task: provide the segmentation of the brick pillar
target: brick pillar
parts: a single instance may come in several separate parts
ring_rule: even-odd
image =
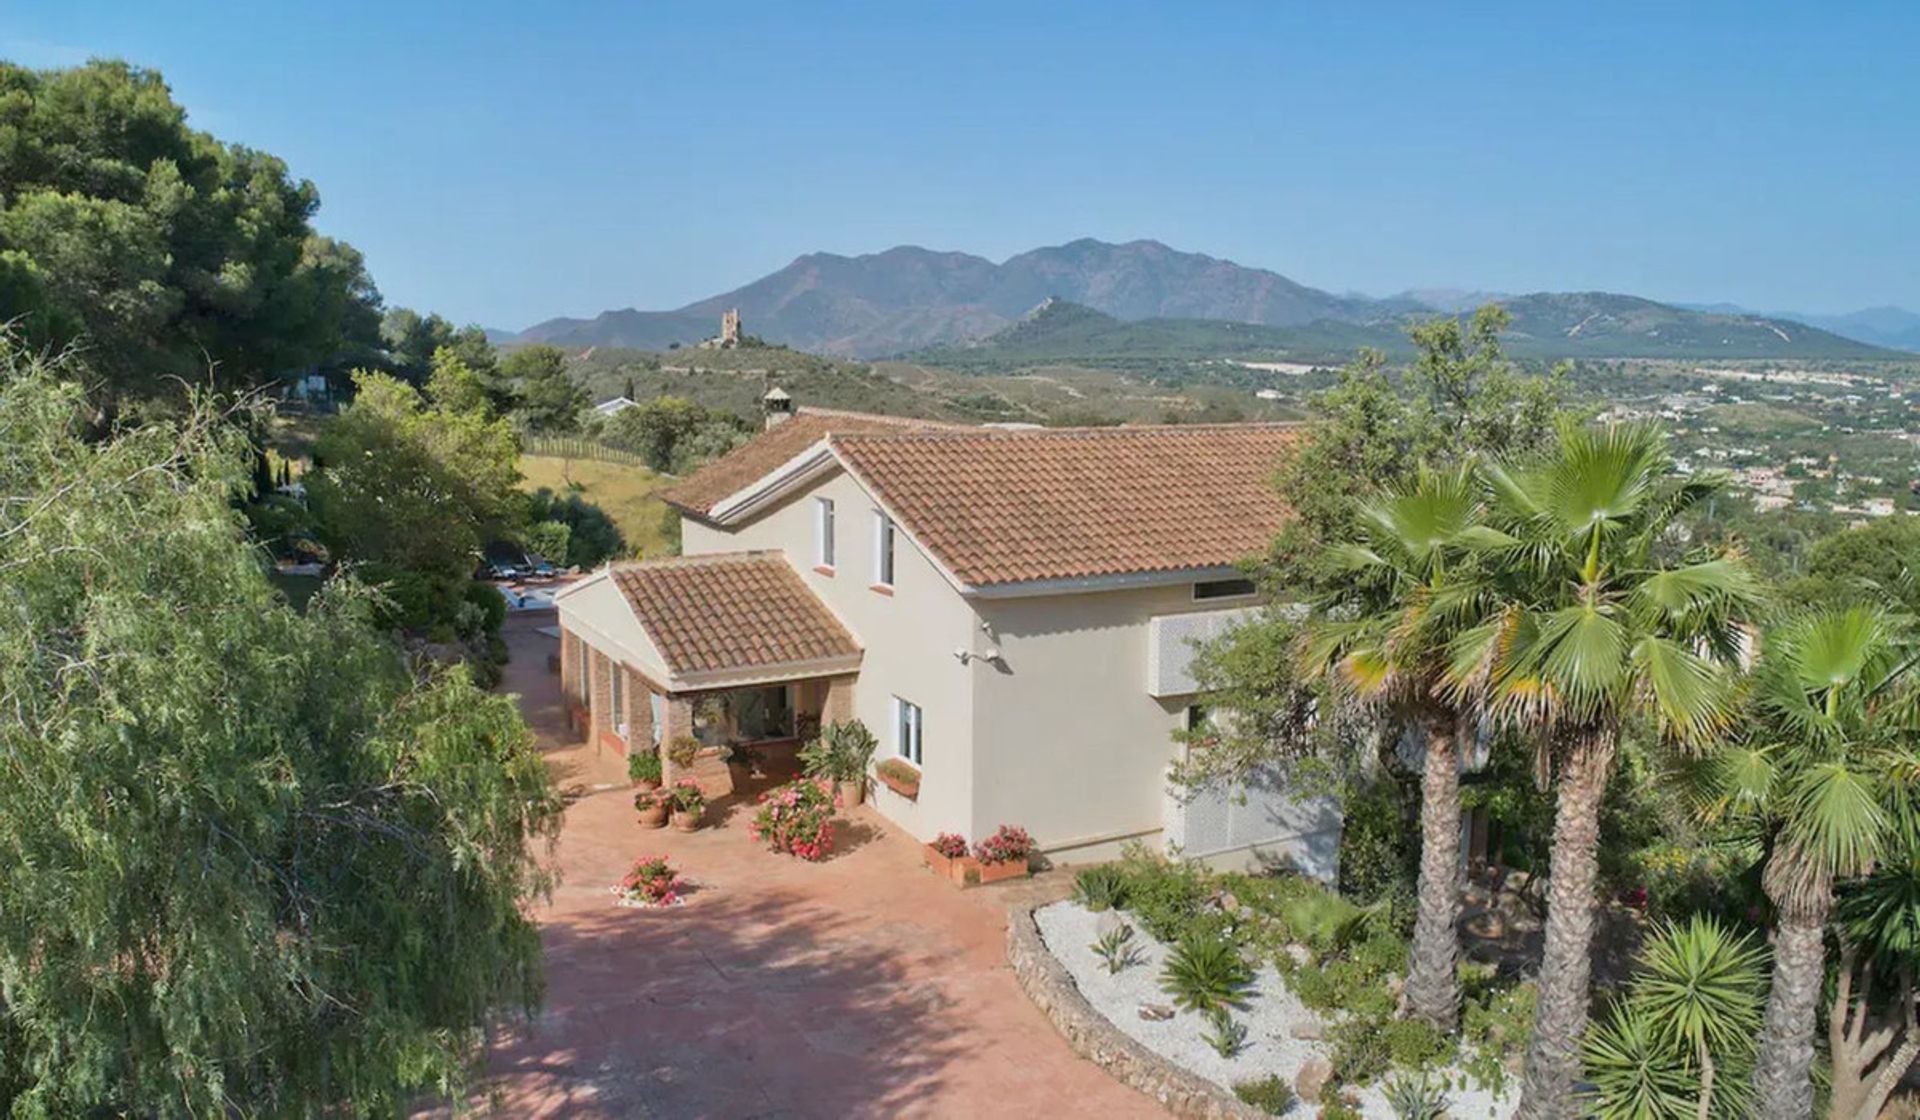
[[[562,694],[568,704],[575,703],[584,691],[584,682],[579,679],[581,668],[581,642],[578,636],[562,627],[560,647],[560,669]]]
[[[693,737],[693,712],[691,700],[686,697],[668,694],[665,699],[663,725],[661,731],[663,778],[666,784],[671,785],[676,779],[689,775],[677,771],[676,765],[666,754],[678,739]]]
[[[597,743],[601,734],[612,730],[614,722],[611,706],[611,661],[598,651],[589,649],[589,658],[591,687],[590,698],[589,741]]]
[[[652,714],[650,698],[652,693],[647,681],[637,673],[623,667],[619,670],[625,673],[624,697],[626,710],[624,721],[628,727],[627,754],[641,753],[651,749]]]
[[[826,680],[826,695],[822,705],[821,718],[823,725],[851,720],[854,716],[853,695],[854,676],[839,676]]]

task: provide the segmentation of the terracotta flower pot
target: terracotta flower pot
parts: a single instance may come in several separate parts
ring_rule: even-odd
[[[975,874],[976,881],[982,884],[1030,876],[1030,868],[1026,858],[996,863],[982,863],[977,860],[969,860],[974,866],[968,870]]]
[[[668,818],[668,808],[662,804],[655,804],[638,810],[638,820],[641,826],[651,829],[657,829],[665,826]]]
[[[671,814],[671,822],[674,829],[681,832],[692,832],[697,830],[700,826],[702,814],[698,811],[692,811],[674,810]]]
[[[960,868],[969,857],[949,857],[941,853],[930,844],[922,846],[926,865],[940,877],[959,884],[964,883]]]
[[[651,792],[656,791],[661,788],[661,783],[656,779],[633,779],[632,786],[636,791],[645,792]]]
[[[835,795],[841,807],[849,809],[862,804],[864,792],[864,781],[857,779],[849,781],[840,781],[835,783]]]

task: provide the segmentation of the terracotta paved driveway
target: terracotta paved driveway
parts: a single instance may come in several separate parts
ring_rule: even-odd
[[[917,845],[865,809],[843,830],[842,852],[824,864],[807,864],[758,849],[744,834],[745,813],[723,805],[709,811],[719,822],[691,835],[639,829],[617,760],[565,743],[556,678],[545,667],[555,643],[532,628],[553,623],[550,615],[508,622],[513,658],[505,688],[517,692],[563,784],[580,789],[556,855],[563,880],[542,920],[549,986],[544,1014],[532,1027],[503,1039],[491,1058],[495,1097],[507,1115],[553,1117],[889,1117],[1158,1116],[1158,1107],[1074,1055],[1020,991],[1004,962],[1005,887],[959,893],[921,869]],[[668,912],[616,909],[607,890],[638,855],[666,853],[699,887],[685,906]]]

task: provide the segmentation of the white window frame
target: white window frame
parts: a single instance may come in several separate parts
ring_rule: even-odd
[[[835,509],[833,499],[818,496],[815,500],[815,565],[830,570],[835,567],[836,556],[835,525]]]
[[[885,512],[875,508],[873,512],[874,520],[873,557],[873,586],[883,588],[893,588],[895,576],[895,525]]]
[[[919,768],[923,766],[924,749],[924,712],[919,706],[898,696],[893,696],[893,732],[895,756]]]

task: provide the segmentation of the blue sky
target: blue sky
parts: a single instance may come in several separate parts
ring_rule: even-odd
[[[501,328],[615,307],[669,308],[746,282],[810,250],[865,253],[904,243],[1003,257],[1076,237],[1149,238],[1275,270],[1315,287],[1380,294],[1408,287],[1589,289],[1817,312],[1920,302],[1920,5],[1908,3],[1508,5],[880,4],[875,5],[411,3],[233,4],[0,0],[0,58],[49,67],[106,54],[161,69],[200,128],[277,153],[321,188],[321,228],[363,248],[387,300]]]

